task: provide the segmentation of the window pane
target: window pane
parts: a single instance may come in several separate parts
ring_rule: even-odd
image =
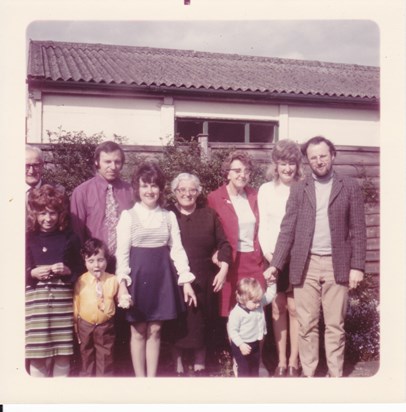
[[[176,119],[176,138],[181,138],[185,140],[190,141],[192,137],[196,137],[203,132],[203,120],[192,120]]]
[[[274,139],[274,125],[270,124],[251,124],[250,127],[250,142],[253,143],[272,143]]]
[[[209,131],[208,129],[209,137],[209,142],[221,142],[240,143],[244,142],[244,123],[240,123],[218,122],[209,122]]]

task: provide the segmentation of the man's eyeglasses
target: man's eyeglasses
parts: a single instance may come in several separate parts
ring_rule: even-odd
[[[43,163],[29,163],[25,164],[25,167],[27,171],[31,168],[33,168],[35,170],[39,170],[43,165]]]
[[[234,173],[241,175],[240,174],[250,175],[252,171],[251,170],[251,169],[234,168],[228,170],[235,172]]]
[[[191,189],[179,188],[181,189],[176,189],[176,192],[182,195],[188,194],[192,195],[196,195],[198,192],[198,190],[196,189]]]

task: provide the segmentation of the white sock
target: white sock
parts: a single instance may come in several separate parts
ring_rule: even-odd
[[[66,356],[62,356],[64,357],[56,357],[54,362],[53,371],[53,377],[66,377],[69,375],[70,365],[70,361],[68,357]]]

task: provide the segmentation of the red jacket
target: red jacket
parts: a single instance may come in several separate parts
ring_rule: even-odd
[[[225,233],[232,248],[233,260],[235,260],[238,242],[238,219],[227,191],[226,185],[225,184],[208,195],[208,206],[215,210],[219,216],[221,222]],[[258,239],[259,215],[257,200],[257,190],[246,186],[245,191],[248,201],[255,216],[256,220],[254,236],[254,251],[257,255],[258,263],[263,262],[263,257]]]

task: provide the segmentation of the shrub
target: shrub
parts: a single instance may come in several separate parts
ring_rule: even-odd
[[[363,281],[357,289],[350,291],[349,296],[348,308],[345,326],[346,334],[346,358],[354,362],[359,361],[378,360],[380,348],[380,330],[379,326],[380,322],[379,311],[379,290],[373,283],[373,277],[367,274]]]
[[[93,157],[96,146],[106,139],[103,133],[98,133],[88,137],[83,131],[75,132],[68,132],[61,129],[56,132],[47,131],[51,147],[51,151],[44,174],[44,178],[48,181],[58,183],[65,187],[67,195],[70,196],[74,188],[83,182],[94,176],[94,162]],[[122,143],[124,138],[115,135],[113,139],[118,143]]]

